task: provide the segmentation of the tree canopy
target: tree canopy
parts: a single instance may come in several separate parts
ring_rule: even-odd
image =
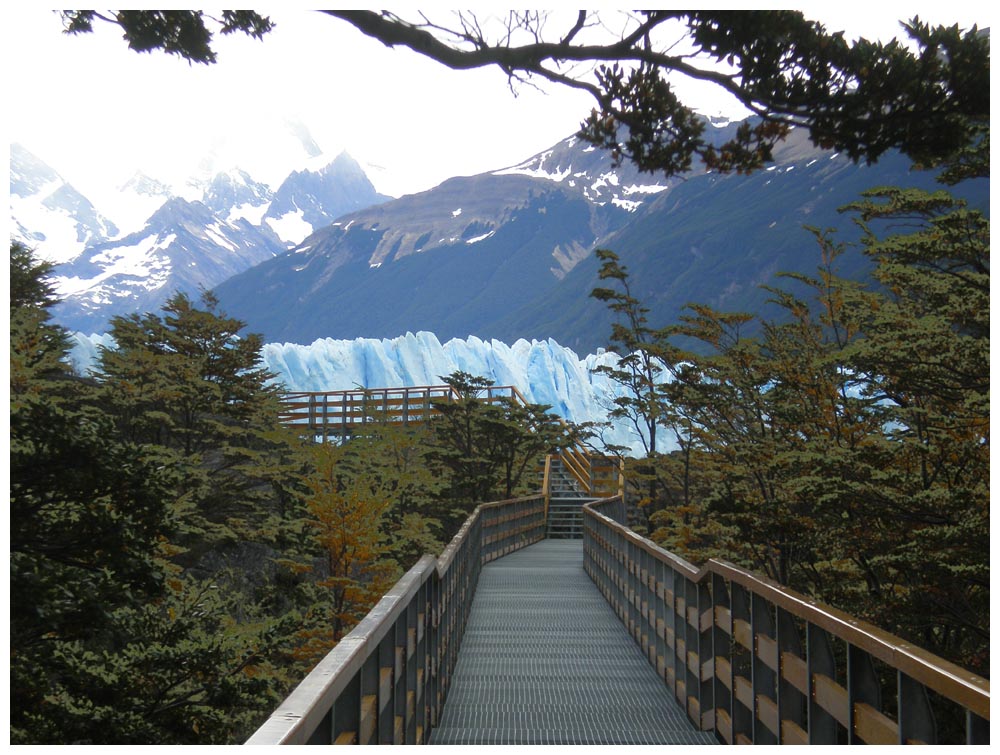
[[[88,377],[70,374],[66,360],[70,341],[64,329],[50,322],[48,310],[55,302],[46,278],[51,268],[20,243],[11,243],[11,318],[11,740],[17,743],[211,744],[241,742],[318,659],[348,632],[422,553],[439,553],[475,504],[533,485],[539,455],[570,439],[572,431],[539,406],[475,398],[490,382],[459,373],[448,378],[464,398],[441,406],[439,421],[410,427],[394,426],[390,417],[373,417],[368,433],[341,445],[314,444],[279,426],[276,385],[260,361],[261,337],[241,332],[245,324],[216,311],[216,301],[206,293],[200,308],[184,294],[173,295],[159,312],[114,317],[111,334],[116,347],[103,349],[96,370]]]
[[[457,10],[441,20],[417,11],[321,10],[389,46],[403,46],[456,70],[496,66],[508,76],[512,86],[541,80],[586,91],[594,97],[595,106],[581,126],[580,136],[649,172],[684,173],[700,160],[707,168],[722,171],[753,171],[769,162],[774,147],[795,127],[807,129],[814,143],[871,163],[888,150],[896,148],[919,163],[933,164],[975,142],[989,117],[989,38],[977,28],[931,27],[915,17],[902,26],[918,48],[914,53],[902,42],[851,41],[794,11],[634,11],[615,16],[616,34],[602,12],[511,11],[501,18]],[[119,25],[129,46],[138,51],[162,50],[193,62],[212,63],[218,59],[212,47],[213,29],[224,34],[242,32],[260,39],[274,27],[270,19],[251,11],[224,11],[219,19],[200,11],[76,11],[62,11],[68,33],[92,32],[95,19]],[[702,119],[678,97],[670,78],[676,74],[724,89],[757,117],[743,124],[725,145],[711,144]]]
[[[653,540],[698,563],[715,556],[739,563],[878,625],[979,673],[987,673],[989,652],[989,220],[949,194],[885,187],[870,191],[848,208],[863,229],[863,251],[875,264],[873,285],[839,277],[836,266],[844,248],[829,232],[814,229],[822,254],[816,275],[786,274],[781,286],[767,287],[784,316],[766,320],[747,313],[722,313],[704,305],[692,305],[680,324],[665,330],[665,339],[677,335],[698,339],[709,350],[685,355],[670,381],[658,386],[669,409],[659,418],[668,425],[677,415],[689,420],[690,437],[674,452],[633,466],[639,473],[652,466],[661,490],[647,503]],[[746,326],[758,319],[760,335],[748,336]],[[636,487],[647,478],[634,474]]]

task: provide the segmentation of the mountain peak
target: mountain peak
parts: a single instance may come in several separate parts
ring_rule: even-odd
[[[653,179],[642,173],[630,163],[615,164],[609,153],[583,141],[574,135],[566,138],[549,149],[539,153],[522,163],[491,172],[493,176],[520,175],[558,183],[570,191],[581,195],[593,204],[601,206],[609,203],[632,212],[642,205],[648,196],[668,189],[676,183],[678,179]]]
[[[141,171],[136,171],[126,182],[119,187],[119,191],[126,192],[131,192],[142,196],[155,197],[164,197],[169,198],[173,196],[173,193],[168,185],[156,179],[149,176]]]
[[[36,251],[41,258],[54,263],[66,262],[78,256],[89,244],[98,243],[119,233],[114,223],[99,212],[88,199],[81,194],[46,163],[19,144],[12,144],[10,150],[10,187],[11,237],[20,239]]]

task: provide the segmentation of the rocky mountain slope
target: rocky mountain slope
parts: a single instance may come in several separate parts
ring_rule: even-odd
[[[389,337],[412,330],[427,330],[448,338],[478,333],[487,335],[500,314],[522,307],[550,290],[591,253],[598,240],[627,225],[642,206],[677,183],[641,175],[629,164],[614,166],[609,155],[571,137],[518,165],[475,176],[451,178],[433,189],[347,215],[331,226],[316,232],[295,248],[222,284],[215,290],[228,313],[245,320],[268,339],[306,343],[316,338]]]
[[[857,166],[844,157],[815,148],[804,134],[796,132],[776,151],[774,164],[751,176],[720,175],[699,170],[669,180],[639,173],[629,164],[615,166],[608,154],[570,137],[519,164],[474,176],[453,178],[428,191],[392,200],[377,194],[361,168],[346,154],[330,162],[318,158],[293,172],[274,190],[239,169],[222,172],[198,185],[199,199],[170,196],[169,188],[139,174],[128,184],[132,196],[158,202],[159,208],[140,229],[122,235],[83,198],[74,196],[44,164],[12,149],[12,210],[50,203],[86,242],[86,249],[55,270],[61,297],[56,318],[70,329],[101,333],[111,315],[156,308],[175,290],[214,289],[223,309],[272,342],[309,343],[318,338],[392,338],[408,332],[427,331],[444,340],[472,336],[514,343],[518,338],[551,339],[584,354],[606,345],[611,329],[611,313],[588,293],[599,284],[594,248],[614,249],[630,272],[634,293],[650,310],[651,324],[674,323],[687,303],[704,303],[723,310],[763,311],[769,295],[760,286],[777,283],[780,272],[813,273],[820,261],[816,243],[806,227],[839,228],[842,242],[855,241],[858,230],[838,210],[874,185],[937,187],[931,175],[916,171],[899,155],[888,155],[873,166]],[[862,279],[868,270],[859,252],[849,249],[839,261],[841,273]],[[974,206],[988,209],[988,180],[963,188]],[[722,141],[737,124],[710,123],[710,132]],[[36,240],[42,235],[22,221],[22,230]],[[62,205],[54,197],[74,197]]]
[[[841,228],[845,243],[857,239],[857,230],[838,210],[878,184],[935,188],[932,175],[913,171],[907,160],[891,154],[873,166],[857,166],[845,157],[813,147],[804,133],[794,133],[767,170],[748,176],[696,172],[668,181],[637,174],[629,165],[613,167],[607,154],[569,138],[519,165],[476,176],[450,179],[432,190],[347,215],[294,248],[219,285],[216,291],[225,309],[271,341],[308,343],[317,338],[391,338],[409,331],[426,330],[444,339],[474,336],[512,342],[519,338],[553,339],[583,354],[607,345],[612,315],[588,293],[599,284],[593,250],[602,246],[614,250],[631,272],[635,294],[651,309],[650,322],[662,325],[675,321],[687,303],[706,303],[721,309],[762,311],[769,295],[760,285],[777,283],[780,272],[813,273],[820,261],[816,243],[806,226]],[[868,270],[860,254],[849,250],[840,261],[842,274],[862,278]],[[972,192],[988,198],[988,186]],[[719,138],[734,126],[721,124]]]

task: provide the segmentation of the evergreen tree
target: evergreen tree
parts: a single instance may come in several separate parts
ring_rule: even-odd
[[[441,515],[447,532],[453,531],[477,504],[508,498],[536,487],[533,477],[545,455],[573,444],[580,434],[580,428],[564,423],[547,412],[548,406],[531,404],[521,405],[517,399],[505,396],[489,397],[488,392],[493,383],[488,379],[459,371],[441,379],[455,390],[455,398],[434,401],[437,414],[432,423],[431,458],[449,470],[447,497],[454,507]]]
[[[613,251],[598,248],[594,253],[602,264],[598,274],[599,279],[617,281],[621,289],[601,287],[593,289],[590,296],[607,304],[608,308],[624,321],[612,324],[611,349],[621,354],[617,365],[600,365],[593,371],[604,375],[625,389],[625,393],[615,399],[609,418],[627,420],[641,440],[647,456],[655,456],[659,450],[657,440],[659,426],[665,421],[668,409],[665,399],[665,384],[670,379],[678,351],[669,344],[666,331],[652,328],[647,319],[648,310],[632,295],[627,269]]]
[[[827,234],[816,232],[825,260],[816,277],[792,276],[808,296],[777,288],[771,292],[787,314],[783,320],[764,322],[762,336],[748,339],[739,332],[749,315],[725,315],[695,306],[682,331],[715,348],[708,357],[690,356],[691,367],[672,387],[671,398],[695,420],[695,454],[702,504],[696,511],[668,509],[654,516],[654,538],[698,561],[721,555],[853,613],[979,673],[988,673],[989,621],[989,239],[987,219],[945,194],[879,189],[848,209],[862,216],[865,252],[875,261],[877,286],[868,287],[839,278],[834,270],[839,249]]]
[[[247,575],[217,567],[202,578],[183,568],[179,536],[205,553],[218,546],[193,540],[189,514],[200,490],[230,484],[229,496],[239,495],[244,482],[224,460],[240,454],[249,467],[252,449],[239,449],[234,439],[254,425],[246,405],[264,407],[269,399],[256,396],[216,362],[189,351],[183,356],[205,372],[214,386],[176,384],[198,370],[171,360],[185,347],[182,341],[154,340],[161,332],[149,326],[151,348],[139,350],[137,363],[116,362],[124,378],[101,385],[66,374],[66,335],[48,323],[47,307],[53,302],[43,277],[46,270],[21,247],[12,245],[11,380],[11,740],[18,743],[230,743],[244,740],[303,671],[290,662],[295,623],[287,601],[277,607],[237,589]],[[204,474],[192,484],[196,468],[181,450],[206,460]],[[200,392],[216,399],[201,406],[192,397]],[[189,313],[175,301],[177,318]]]
[[[176,294],[162,307],[163,314],[135,314],[113,318],[110,332],[116,346],[102,349],[97,375],[102,385],[105,404],[125,439],[158,447],[183,474],[175,504],[183,528],[175,543],[192,551],[179,561],[191,567],[212,548],[240,542],[277,538],[282,512],[276,501],[289,484],[288,447],[292,437],[282,434],[277,422],[279,388],[271,382],[273,375],[260,365],[261,338],[256,334],[240,335],[244,323],[215,312],[216,300],[204,293],[204,308],[196,308],[185,294]]]
[[[691,420],[680,410],[682,404],[669,402],[670,385],[679,370],[684,370],[683,352],[671,343],[672,328],[655,329],[647,321],[648,310],[632,293],[628,271],[613,251],[598,248],[595,253],[602,264],[598,274],[601,281],[616,281],[616,288],[596,287],[590,296],[605,303],[621,320],[612,325],[610,348],[621,357],[615,365],[599,365],[593,372],[605,375],[625,390],[613,400],[614,406],[608,414],[610,420],[625,419],[635,431],[645,449],[645,458],[631,464],[628,473],[629,482],[638,488],[645,487],[645,492],[638,500],[639,511],[648,517],[662,505],[661,496],[668,500],[673,508],[690,504]],[[660,461],[661,429],[671,433],[680,451]],[[641,530],[644,525],[636,522],[632,525]]]
[[[167,502],[169,477],[155,460],[134,445],[118,441],[108,418],[95,406],[93,386],[70,375],[63,360],[69,351],[66,333],[49,322],[48,308],[55,302],[45,278],[51,267],[35,261],[30,250],[18,243],[11,244],[11,462],[11,650],[12,742],[58,741],[65,717],[72,717],[53,696],[65,672],[58,660],[65,645],[96,638],[107,641],[117,633],[115,611],[135,609],[163,595],[162,573],[156,558],[161,540],[170,530]]]
[[[863,395],[879,404],[885,414],[886,460],[866,491],[870,517],[888,535],[873,552],[873,570],[879,577],[872,583],[869,613],[878,623],[964,665],[989,675],[989,424],[990,243],[988,219],[947,194],[883,189],[873,191],[848,209],[859,214],[865,231],[866,252],[875,260],[880,289],[856,301],[865,334],[846,353],[847,362],[856,373],[865,376]]]

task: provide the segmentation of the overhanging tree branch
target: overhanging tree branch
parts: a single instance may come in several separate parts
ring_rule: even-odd
[[[814,144],[842,152],[855,161],[874,162],[889,149],[897,149],[921,164],[933,165],[981,141],[989,120],[989,38],[977,29],[930,27],[915,18],[903,26],[918,48],[916,54],[895,40],[883,44],[861,39],[851,43],[796,11],[640,11],[621,13],[627,23],[613,34],[597,12],[579,11],[562,19],[546,11],[510,11],[504,20],[482,19],[472,12],[456,12],[448,24],[418,12],[412,21],[393,11],[325,10],[324,15],[343,21],[390,47],[403,46],[457,71],[496,66],[514,83],[530,83],[532,76],[593,95],[597,105],[582,125],[579,137],[610,150],[617,160],[629,159],[641,170],[672,175],[692,170],[698,160],[708,170],[750,172],[771,161],[773,148],[794,128],[806,128]],[[215,62],[202,11],[119,11],[107,16],[91,11],[63,11],[70,33],[90,31],[93,20],[110,20],[122,27],[131,47],[138,50],[161,49],[197,62]],[[670,78],[679,75],[720,88],[756,116],[721,145],[706,136],[704,120],[678,98]],[[221,32],[242,31],[258,38],[272,28],[270,20],[250,11],[224,11]],[[678,34],[684,37],[690,50],[674,54]],[[586,73],[572,70],[582,63],[592,64]]]

